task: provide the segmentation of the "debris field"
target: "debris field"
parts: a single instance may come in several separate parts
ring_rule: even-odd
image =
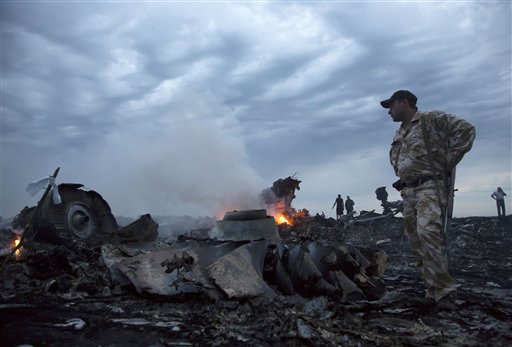
[[[478,217],[454,218],[445,236],[451,273],[460,285],[457,300],[458,311],[443,311],[411,305],[411,298],[424,296],[424,289],[406,238],[402,231],[402,218],[394,216],[374,219],[346,218],[338,221],[318,215],[297,220],[293,225],[279,224],[276,228],[277,238],[241,240],[219,238],[218,227],[239,228],[230,221],[212,226],[218,238],[212,238],[209,229],[191,230],[172,241],[161,240],[155,233],[156,227],[147,215],[122,233],[96,245],[79,242],[56,244],[31,240],[6,265],[0,274],[0,340],[2,346],[205,346],[243,345],[256,346],[511,346],[512,339],[512,218]],[[0,234],[1,262],[6,259],[11,243],[19,236],[11,229],[3,228]]]

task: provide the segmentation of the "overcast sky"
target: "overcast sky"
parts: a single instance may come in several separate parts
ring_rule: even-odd
[[[25,191],[27,184],[61,167],[57,182],[81,183],[103,195],[115,215],[136,216],[145,213],[164,215],[218,216],[227,210],[257,208],[256,195],[276,180],[295,174],[302,182],[293,206],[334,217],[332,206],[337,194],[354,198],[356,210],[382,210],[374,189],[386,185],[390,201],[401,198],[391,185],[396,179],[388,158],[389,146],[398,126],[378,103],[399,89],[409,89],[417,95],[420,110],[440,109],[466,118],[476,126],[477,135],[473,148],[458,166],[454,216],[496,216],[496,206],[490,195],[499,185],[507,192],[507,214],[512,209],[511,146],[511,5],[509,1],[385,2],[380,1],[300,2],[291,1],[241,2],[1,1],[1,32],[0,215],[6,218],[17,214],[25,205],[34,206],[41,194],[32,197]]]

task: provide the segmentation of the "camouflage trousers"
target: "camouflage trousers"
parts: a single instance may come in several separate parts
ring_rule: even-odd
[[[430,181],[413,188],[404,188],[401,192],[404,204],[403,212],[405,227],[405,232],[408,237],[412,251],[416,259],[418,269],[426,285],[426,296],[434,299],[438,301],[445,296],[450,295],[455,300],[457,285],[452,277],[448,274],[448,264],[443,242],[441,231],[443,226],[443,211],[446,205],[446,192],[444,185],[441,181]],[[439,191],[439,196],[436,184],[438,185]]]

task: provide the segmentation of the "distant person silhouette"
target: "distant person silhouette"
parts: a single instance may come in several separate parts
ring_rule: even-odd
[[[345,207],[348,215],[352,212],[353,212],[353,206],[355,205],[354,201],[349,197],[351,196],[347,196],[345,203]]]
[[[338,194],[338,196],[335,201],[332,207],[332,210],[336,205],[336,219],[338,220],[343,215],[344,209],[344,204],[343,199],[342,199],[340,194]]]
[[[496,204],[498,213],[498,217],[503,217],[506,215],[505,208],[505,202],[504,198],[507,194],[505,193],[501,187],[497,187],[497,190],[491,194],[491,197],[496,200]]]

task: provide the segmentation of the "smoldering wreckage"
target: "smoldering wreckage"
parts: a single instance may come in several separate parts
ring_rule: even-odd
[[[509,346],[512,342],[512,255],[510,251],[512,236],[512,218],[474,217],[453,219],[445,236],[452,273],[460,285],[456,312],[412,305],[410,298],[422,295],[424,289],[402,228],[402,218],[396,216],[401,207],[400,202],[388,202],[384,187],[376,189],[377,198],[382,201],[383,213],[361,211],[337,220],[320,215],[310,216],[306,209],[296,211],[291,204],[301,182],[293,176],[278,180],[261,194],[267,208],[226,212],[222,220],[202,219],[171,237],[160,232],[169,224],[163,218],[158,224],[149,213],[121,228],[101,195],[78,184],[54,184],[58,170],[48,179],[46,191],[37,206],[24,208],[14,219],[3,221],[0,236],[1,267],[0,339],[2,346],[77,346],[290,345],[403,346]]]

